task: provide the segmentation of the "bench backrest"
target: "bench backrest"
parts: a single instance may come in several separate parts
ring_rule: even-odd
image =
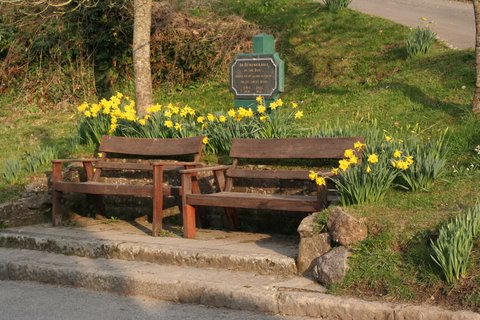
[[[164,139],[157,139],[135,138],[125,137],[103,136],[99,148],[99,152],[105,153],[107,158],[109,153],[124,155],[136,155],[151,158],[156,158],[180,156],[189,155],[193,157],[193,161],[199,161],[201,154],[203,144],[202,141],[203,137],[180,138]]]
[[[355,142],[359,141],[363,143],[364,139],[360,137],[337,137],[333,138],[295,138],[273,139],[234,139],[231,146],[230,157],[235,158],[258,159],[340,159],[344,157],[344,150],[353,148]]]
[[[248,178],[271,179],[296,179],[301,180],[308,179],[309,170],[279,170],[275,169],[269,170],[259,170],[240,168],[236,167],[239,159],[298,159],[342,159],[346,149],[353,149],[354,143],[358,141],[364,143],[364,139],[360,137],[337,137],[333,138],[295,138],[273,139],[233,139],[230,153],[230,157],[234,158],[232,169],[229,170],[228,175],[231,178]]]

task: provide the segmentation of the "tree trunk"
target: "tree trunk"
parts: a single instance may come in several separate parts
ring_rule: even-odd
[[[151,71],[150,60],[150,44],[151,22],[152,0],[134,0],[134,19],[133,42],[133,61],[135,77],[135,89],[137,112],[139,116],[145,115],[147,107],[153,104]]]
[[[479,0],[473,0],[474,13],[475,17],[476,33],[476,43],[475,47],[476,67],[476,75],[475,90],[472,105],[472,111],[480,118],[480,4]]]

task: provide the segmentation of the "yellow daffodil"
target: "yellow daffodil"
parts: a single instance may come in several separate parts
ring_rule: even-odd
[[[324,186],[326,185],[326,181],[324,177],[320,177],[320,176],[315,179],[316,184],[320,186]]]
[[[343,171],[346,171],[350,165],[350,162],[348,160],[342,159],[343,160],[339,160],[339,169]]]
[[[259,117],[260,121],[264,122],[265,120],[266,122],[267,116],[263,115]]]
[[[152,106],[151,106],[146,109],[146,112],[149,114],[159,112],[161,109],[161,105],[157,104],[156,104]]]
[[[297,111],[294,116],[295,119],[301,119],[303,116],[303,111]]]
[[[97,153],[98,158],[102,158],[103,157],[103,153]]]
[[[392,141],[392,137],[387,135],[385,135],[385,141],[390,142]]]
[[[258,113],[262,114],[263,113],[266,111],[266,107],[262,105],[259,105],[257,109]]]
[[[346,158],[350,158],[354,156],[355,156],[354,151],[353,149],[346,149],[344,153],[344,157]]]
[[[90,117],[92,116],[90,115],[92,115],[90,111],[89,112],[88,110],[84,112],[84,114],[87,118]]]
[[[357,149],[355,150],[359,151],[366,145],[362,143],[363,142],[357,141],[354,144],[354,149]]]
[[[170,120],[166,120],[164,123],[164,125],[168,128],[172,128],[173,126],[173,122]]]
[[[257,96],[256,98],[256,102],[259,104],[261,104],[263,101],[263,97],[261,96]]]
[[[372,171],[371,167],[368,165],[367,164],[366,172],[369,173]]]
[[[227,117],[223,115],[221,115],[221,117],[220,115],[218,119],[219,121],[219,122],[223,123],[227,121]]]
[[[298,107],[298,104],[294,102],[292,102],[291,105],[292,108],[295,109]]]
[[[142,119],[138,120],[138,123],[143,126],[147,125],[146,124],[146,123],[145,119]]]
[[[271,110],[275,110],[278,106],[276,102],[271,102],[269,106]]]
[[[405,162],[406,160],[406,162],[409,166],[413,164],[414,163],[413,156],[407,156]]]
[[[402,154],[402,152],[400,150],[396,149],[393,154],[393,157],[396,158],[400,158]]]
[[[374,164],[378,162],[378,156],[374,153],[370,155],[369,154],[367,161],[372,164]]]
[[[358,157],[354,155],[352,156],[347,160],[351,163],[349,164],[358,164]]]
[[[83,103],[77,107],[77,110],[80,112],[84,112],[88,107],[88,103],[86,102]]]
[[[277,106],[279,107],[283,106],[283,102],[282,99],[279,99],[275,101]]]
[[[212,122],[215,121],[216,118],[214,117],[216,116],[211,113],[208,113],[207,116],[208,121]]]
[[[316,179],[317,177],[317,173],[314,171],[309,171],[309,176],[308,176],[311,181],[312,179],[312,181]]]
[[[209,140],[208,137],[204,137],[202,141],[204,145],[205,143],[205,145],[208,144]]]
[[[231,109],[227,112],[228,116],[232,117],[232,118],[236,116],[236,111],[233,109]]]
[[[197,122],[200,123],[204,123],[204,119],[205,120],[203,116],[199,116],[198,118],[197,116]]]
[[[169,118],[172,117],[172,111],[168,110],[166,110],[164,114],[165,116],[165,117]]]
[[[175,122],[175,127],[174,125],[175,130],[180,131],[182,127],[182,125],[181,124],[177,122],[176,124]]]
[[[337,168],[333,168],[332,170],[331,168],[331,173],[334,175],[338,175],[339,169]]]

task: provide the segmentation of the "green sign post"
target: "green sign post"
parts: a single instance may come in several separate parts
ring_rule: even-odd
[[[263,97],[267,108],[270,103],[279,98],[279,93],[284,91],[284,62],[280,59],[279,55],[275,50],[275,42],[273,36],[263,33],[253,37],[253,53],[245,53],[236,55],[230,67],[230,90],[235,94],[234,105],[236,107],[255,108],[257,104],[255,99],[259,96]]]

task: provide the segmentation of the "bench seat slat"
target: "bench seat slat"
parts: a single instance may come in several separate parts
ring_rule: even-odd
[[[227,171],[227,176],[234,178],[247,178],[270,179],[277,179],[304,180],[308,180],[309,171],[301,170],[259,170],[237,169],[232,169]]]
[[[121,162],[107,161],[98,162],[95,166],[95,168],[100,168],[104,170],[130,170],[149,171],[153,171],[153,166],[151,163],[141,162]],[[184,168],[184,166],[180,165],[173,164],[166,164],[163,171],[168,171],[179,170]]]
[[[153,185],[125,185],[112,183],[90,182],[66,182],[63,181],[59,182],[55,182],[55,191],[90,194],[109,195],[127,195],[147,197],[152,197],[153,189]],[[163,195],[168,196],[175,194],[180,195],[181,187],[165,186],[163,188]]]
[[[282,210],[287,211],[310,212],[314,212],[318,210],[317,205],[317,196],[295,195],[261,194],[233,192],[219,192],[221,193],[203,194],[190,194],[186,195],[186,202],[191,205],[209,206],[256,209]]]

